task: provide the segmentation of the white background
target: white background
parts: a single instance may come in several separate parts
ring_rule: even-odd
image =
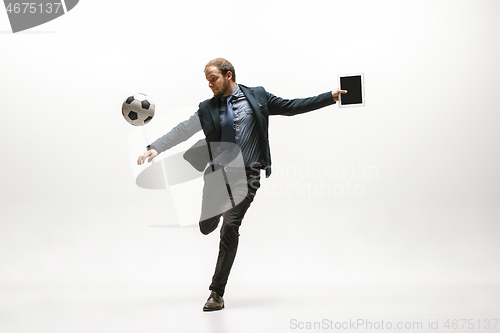
[[[337,74],[365,72],[366,107],[339,109],[336,105],[295,117],[273,117],[270,121],[270,141],[275,174],[265,180],[240,229],[240,247],[226,290],[235,293],[241,288],[257,289],[260,284],[274,289],[286,285],[363,286],[417,286],[498,285],[500,281],[500,242],[499,109],[498,105],[500,44],[500,1],[150,1],[108,1],[82,0],[72,11],[53,21],[19,34],[11,34],[6,12],[0,10],[1,175],[0,180],[0,285],[7,289],[22,286],[85,285],[188,285],[207,293],[218,249],[218,231],[206,237],[194,228],[170,228],[165,225],[179,225],[169,191],[137,188],[129,155],[128,138],[133,129],[121,116],[121,102],[138,91],[155,97],[157,117],[166,132],[180,119],[187,119],[195,110],[197,103],[212,96],[203,73],[204,65],[214,57],[225,57],[235,65],[237,82],[250,86],[261,85],[274,94],[286,98],[307,97],[337,88]],[[358,184],[359,193],[328,193],[314,186],[320,184]],[[352,172],[320,178],[310,173],[321,167]],[[351,170],[378,170],[369,177],[361,177]],[[286,173],[286,168],[310,172],[294,177]]]

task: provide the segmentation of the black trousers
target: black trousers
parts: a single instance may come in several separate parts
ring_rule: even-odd
[[[210,166],[205,170],[202,206],[202,216],[199,223],[200,231],[206,235],[215,230],[220,222],[220,218],[223,217],[223,223],[220,230],[220,240],[218,257],[214,274],[209,289],[216,292],[222,296],[224,293],[230,271],[232,267],[236,254],[239,240],[239,228],[246,212],[253,200],[260,185],[260,170],[248,168],[242,169],[231,169],[215,166],[215,170]]]

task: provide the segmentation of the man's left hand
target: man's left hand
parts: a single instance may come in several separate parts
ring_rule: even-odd
[[[342,94],[346,94],[347,92],[347,90],[341,90],[337,88],[335,91],[332,91],[332,94],[335,101],[339,101],[339,95]]]

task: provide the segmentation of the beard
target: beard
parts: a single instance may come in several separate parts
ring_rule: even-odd
[[[222,97],[226,92],[229,86],[229,81],[225,78],[224,77],[224,82],[221,89],[216,93],[214,93],[214,97],[217,98]]]

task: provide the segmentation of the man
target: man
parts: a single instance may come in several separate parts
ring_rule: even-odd
[[[227,281],[236,253],[239,235],[238,231],[244,216],[255,196],[260,184],[260,171],[265,169],[267,178],[271,173],[271,161],[268,137],[268,115],[295,115],[315,110],[335,103],[340,95],[348,92],[340,89],[313,97],[289,100],[280,98],[269,93],[262,87],[251,88],[236,83],[235,69],[230,62],[220,57],[210,61],[205,67],[205,75],[214,97],[200,103],[198,110],[192,117],[176,126],[171,131],[148,146],[147,151],[138,157],[138,165],[143,164],[147,158],[149,163],[160,153],[187,139],[200,130],[203,130],[210,155],[209,165],[204,174],[204,182],[202,212],[199,224],[202,234],[208,234],[215,230],[223,215],[223,223],[221,229],[219,253],[214,275],[209,289],[211,293],[202,310],[207,311],[220,310],[225,307],[223,297]],[[218,191],[211,180],[217,171],[224,176],[224,191]],[[231,167],[234,156],[234,147],[238,147],[236,154],[242,158],[242,167]],[[238,170],[243,172],[243,177],[236,177]]]

